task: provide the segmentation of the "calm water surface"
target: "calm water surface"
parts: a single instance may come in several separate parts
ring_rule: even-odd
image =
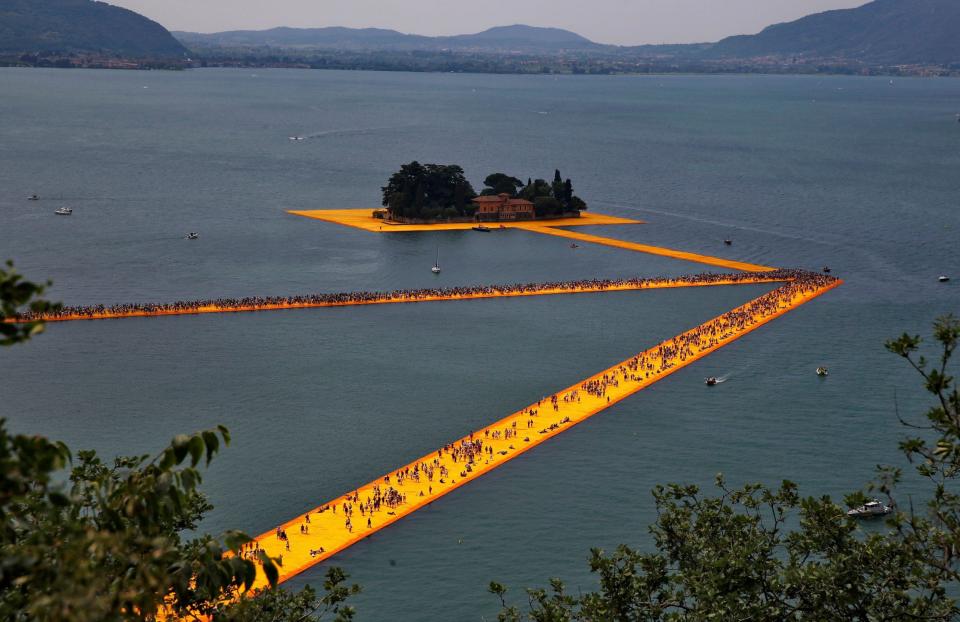
[[[606,412],[337,557],[366,591],[357,603],[362,620],[483,620],[497,612],[484,587],[493,578],[519,588],[561,575],[574,590],[593,587],[585,562],[590,546],[649,545],[646,527],[655,517],[649,489],[666,481],[708,483],[721,470],[735,483],[793,478],[810,494],[843,494],[868,481],[877,462],[899,462],[893,390],[903,410],[917,413],[924,403],[913,378],[881,344],[902,331],[926,333],[933,316],[960,311],[958,285],[935,282],[941,272],[960,278],[960,123],[960,81],[793,77],[535,77],[285,71],[124,72],[0,70],[0,258],[12,257],[30,277],[55,280],[52,295],[70,304],[298,293],[696,272],[699,266],[587,244],[573,252],[566,241],[522,232],[377,235],[287,215],[284,210],[374,206],[386,177],[403,161],[459,162],[477,186],[489,171],[548,178],[558,166],[597,211],[647,220],[648,226],[594,228],[600,234],[781,266],[831,267],[847,284]],[[0,412],[15,430],[42,433],[109,454],[155,451],[176,433],[224,423],[236,441],[215,463],[204,483],[217,507],[204,527],[214,532],[234,526],[256,533],[765,291],[744,287],[54,325],[31,345],[6,351],[0,359]],[[730,381],[708,392],[701,378],[731,373]],[[445,271],[438,279],[428,270],[439,247]],[[62,203],[75,208],[70,219],[52,215]],[[318,583],[322,566],[295,581]],[[832,371],[825,382],[812,373],[822,363]],[[200,241],[183,241],[186,231],[201,231]]]

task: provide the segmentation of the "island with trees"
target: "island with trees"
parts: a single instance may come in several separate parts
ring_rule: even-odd
[[[391,176],[386,186],[382,188],[382,208],[373,212],[376,218],[402,223],[419,224],[458,222],[492,222],[576,218],[588,207],[584,200],[574,194],[572,180],[562,178],[560,171],[556,169],[552,183],[542,179],[528,179],[525,184],[522,180],[504,173],[492,173],[485,178],[484,187],[478,195],[465,176],[463,168],[457,165],[424,164],[414,161],[404,165]]]

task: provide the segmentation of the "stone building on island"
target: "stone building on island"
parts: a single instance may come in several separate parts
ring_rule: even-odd
[[[485,195],[476,197],[472,201],[477,207],[475,215],[477,221],[501,221],[532,220],[536,217],[533,203],[524,199],[514,198],[505,192],[494,196]]]

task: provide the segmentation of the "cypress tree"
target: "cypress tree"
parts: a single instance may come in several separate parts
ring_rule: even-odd
[[[552,185],[552,193],[554,198],[563,203],[564,190],[562,178],[559,170],[557,168],[555,171],[555,176]]]

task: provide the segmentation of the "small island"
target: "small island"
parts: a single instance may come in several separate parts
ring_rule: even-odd
[[[572,180],[563,178],[557,169],[552,183],[542,179],[528,179],[526,183],[517,178],[504,173],[492,173],[485,178],[483,189],[478,196],[459,165],[424,164],[414,161],[404,165],[390,177],[387,185],[383,188],[382,209],[375,210],[372,216],[382,220],[406,224],[422,224],[468,222],[494,222],[544,220],[579,217],[588,206],[582,199],[574,194]]]

